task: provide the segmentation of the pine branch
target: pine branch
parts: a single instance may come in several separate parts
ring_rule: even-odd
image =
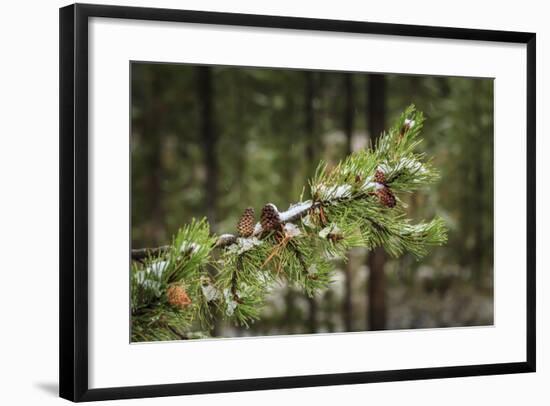
[[[322,202],[314,202],[309,201],[297,204],[284,212],[280,213],[281,221],[284,224],[297,221],[307,215],[309,211],[322,205]],[[132,249],[131,255],[133,260],[138,261],[142,261],[148,257],[161,255],[168,250],[169,245],[152,248],[148,248]],[[235,243],[238,237],[237,235],[231,234],[222,234],[216,241],[214,245],[215,248],[224,248]],[[259,222],[256,223],[252,237],[256,237],[261,236],[264,230]]]
[[[336,198],[331,200],[319,201],[314,202],[310,201],[303,202],[292,205],[286,212],[280,212],[281,224],[293,223],[307,216],[310,211],[318,208],[344,202],[349,199],[340,198]],[[169,245],[159,247],[149,248],[132,249],[131,254],[132,259],[136,261],[142,261],[147,258],[161,255],[169,249]],[[237,241],[238,235],[226,233],[219,236],[214,245],[214,248],[223,249],[233,244]],[[251,237],[258,237],[262,236],[264,230],[259,222],[255,226],[254,231]],[[368,195],[364,194],[355,197],[354,199],[362,199]]]
[[[411,192],[428,185],[438,179],[438,174],[422,154],[415,153],[423,118],[411,105],[388,132],[382,135],[374,148],[355,152],[333,168],[320,164],[310,185],[312,199],[291,205],[288,210],[280,212],[270,202],[264,207],[260,221],[254,225],[254,209],[246,209],[237,227],[239,234],[210,235],[207,220],[195,221],[180,230],[170,245],[132,251],[132,337],[136,340],[176,339],[185,331],[209,331],[215,313],[247,328],[259,316],[264,298],[275,281],[292,283],[312,297],[317,291],[327,288],[332,279],[332,258],[345,258],[351,247],[365,247],[370,250],[380,245],[391,255],[396,257],[408,252],[418,258],[427,254],[430,246],[443,244],[447,239],[444,222],[439,217],[426,223],[410,224],[398,194]]]

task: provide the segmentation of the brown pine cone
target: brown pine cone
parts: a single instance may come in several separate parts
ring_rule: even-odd
[[[381,184],[385,184],[386,181],[385,174],[382,170],[378,169],[377,169],[374,176],[374,181]]]
[[[247,207],[244,211],[237,225],[237,229],[241,237],[249,237],[253,234],[255,226],[255,216],[254,218],[255,212],[252,207]]]
[[[273,204],[269,203],[263,207],[260,220],[260,223],[264,231],[269,231],[276,228],[279,228],[281,224],[278,210]]]
[[[168,302],[173,306],[181,309],[185,309],[189,305],[192,303],[192,302],[187,293],[183,287],[179,285],[171,285],[167,290],[167,294]]]
[[[375,192],[378,197],[381,204],[389,208],[391,208],[395,207],[396,203],[396,199],[395,197],[389,188],[385,187],[384,187]]]

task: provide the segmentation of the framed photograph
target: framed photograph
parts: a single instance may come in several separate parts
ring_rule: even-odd
[[[60,9],[60,396],[73,401],[84,401],[530,372],[535,372],[535,33],[526,33],[257,15],[77,4]]]

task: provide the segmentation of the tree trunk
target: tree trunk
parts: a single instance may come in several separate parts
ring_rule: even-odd
[[[212,74],[212,68],[207,66],[201,66],[197,68],[198,83],[199,115],[199,124],[201,140],[203,145],[203,152],[204,164],[206,171],[206,177],[204,187],[204,201],[207,217],[212,228],[215,232],[216,226],[216,214],[218,190],[218,163],[216,151],[217,137],[214,124],[213,97]]]
[[[472,167],[474,174],[474,190],[481,192],[476,199],[472,199],[473,212],[477,218],[474,224],[474,230],[475,242],[472,253],[474,277],[475,284],[478,288],[482,288],[483,274],[483,260],[484,234],[483,230],[484,204],[483,200],[484,196],[483,192],[485,187],[484,183],[483,168],[483,160],[478,157],[474,161]],[[480,111],[482,111],[477,95],[481,94],[480,81],[473,80],[472,102],[471,107],[472,111],[471,116],[475,118],[476,124],[475,128],[482,129],[483,125],[480,118]],[[482,149],[481,153],[483,157]]]
[[[306,163],[308,166],[308,175],[312,175],[314,171],[317,160],[317,141],[315,137],[314,112],[314,95],[315,91],[314,76],[313,72],[307,71],[305,74],[305,106],[305,131],[306,135],[305,152]],[[315,297],[308,297],[309,308],[308,327],[310,333],[313,333],[317,331],[317,303]]]
[[[162,174],[162,163],[161,159],[162,139],[161,121],[163,107],[162,90],[159,75],[153,71],[149,71],[150,79],[150,102],[143,120],[143,136],[149,139],[148,146],[146,152],[146,164],[149,169],[147,176],[146,187],[147,204],[145,213],[148,219],[146,227],[146,245],[156,246],[163,242],[163,215],[161,182]]]
[[[217,137],[214,123],[215,117],[213,102],[212,68],[207,66],[199,66],[197,69],[197,84],[199,107],[199,135],[201,138],[203,149],[203,162],[206,172],[206,177],[204,185],[204,203],[211,230],[216,231],[216,215],[218,191],[218,163],[216,151]],[[214,321],[212,328],[212,336],[219,336],[221,332],[221,327],[217,321]],[[211,274],[215,271],[212,269],[208,270]],[[214,307],[211,311],[215,312]],[[218,320],[217,316],[214,320]]]
[[[299,295],[289,283],[286,288],[285,299],[285,317],[281,322],[281,326],[289,335],[297,332],[303,333],[303,324],[301,312],[297,311],[296,300]],[[292,84],[287,84],[288,88],[285,88],[285,94],[289,117],[301,109],[301,100],[295,100],[296,93],[295,88]],[[286,123],[288,126],[284,132],[286,139],[284,147],[284,153],[291,153],[291,151],[287,148],[295,142],[294,123]],[[291,181],[294,174],[295,168],[291,165],[285,164],[282,169],[282,173],[285,179]],[[283,198],[287,201],[291,201],[295,198],[292,186],[292,181],[285,187]]]
[[[343,124],[346,137],[346,155],[350,155],[353,149],[352,144],[352,140],[354,125],[354,110],[355,106],[353,88],[353,79],[352,74],[346,73],[344,77],[345,103],[343,116],[344,116]],[[352,331],[353,329],[352,275],[352,259],[351,256],[345,265],[344,284],[343,311],[345,331]]]
[[[367,325],[370,330],[381,330],[386,328],[387,309],[386,306],[386,278],[384,269],[386,258],[383,248],[379,247],[369,253],[368,260],[369,275],[367,296],[368,300],[368,318]],[[369,75],[367,94],[368,92],[367,115],[367,125],[373,146],[377,142],[378,138],[385,127],[386,113],[386,78],[382,75],[374,75]]]

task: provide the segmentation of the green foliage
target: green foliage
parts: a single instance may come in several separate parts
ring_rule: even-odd
[[[258,318],[268,286],[273,280],[273,276],[263,268],[263,263],[269,254],[269,248],[266,242],[255,238],[245,239],[240,237],[236,243],[223,250],[221,258],[217,263],[218,273],[215,286],[219,293],[218,307],[225,318],[232,319],[238,324],[246,326]]]
[[[131,283],[132,341],[151,341],[156,340],[179,339],[186,336],[186,329],[196,327],[200,330],[208,330],[210,326],[210,314],[204,310],[209,306],[202,289],[206,277],[205,273],[216,238],[210,235],[208,222],[203,219],[199,221],[193,220],[191,224],[181,228],[175,236],[167,251],[159,256],[149,257],[142,263],[136,262],[132,263]],[[181,285],[191,300],[190,304],[183,309],[177,307],[169,303],[167,295],[168,288],[173,285]]]
[[[351,247],[365,247],[369,249],[381,246],[391,255],[397,257],[408,251],[418,258],[426,255],[430,246],[446,243],[446,227],[440,217],[426,223],[412,224],[406,216],[404,204],[399,198],[399,193],[407,193],[429,185],[438,179],[438,174],[422,153],[415,152],[421,141],[419,136],[423,123],[423,115],[411,106],[400,117],[389,131],[381,136],[374,148],[355,152],[333,167],[321,163],[310,183],[312,200],[300,202],[281,214],[282,225],[268,233],[258,225],[253,237],[225,239],[230,244],[217,244],[220,240],[209,232],[207,220],[195,221],[179,230],[165,253],[140,263],[134,263],[132,269],[132,337],[134,341],[191,338],[189,331],[209,332],[213,317],[218,314],[240,326],[249,327],[259,316],[265,297],[275,283],[287,283],[303,291],[310,296],[327,288],[332,280],[333,260],[344,258]],[[173,285],[182,286],[192,302],[183,308],[170,304],[166,291]],[[381,193],[394,199],[393,203],[382,200]]]
[[[408,251],[418,258],[425,255],[429,246],[446,243],[446,231],[442,219],[437,218],[428,223],[413,225],[407,220],[404,204],[399,204],[395,207],[389,208],[380,203],[377,193],[385,187],[394,192],[410,192],[429,185],[438,179],[438,173],[429,162],[426,162],[424,154],[419,154],[414,151],[421,142],[419,136],[424,120],[422,113],[410,106],[400,117],[392,128],[380,137],[375,149],[362,150],[352,154],[332,169],[328,169],[326,165],[321,164],[311,185],[315,198],[325,202],[324,217],[349,233],[359,228],[362,238],[356,245],[372,249],[381,245],[390,255],[397,257]],[[377,171],[383,172],[385,179],[384,186],[374,180]]]

